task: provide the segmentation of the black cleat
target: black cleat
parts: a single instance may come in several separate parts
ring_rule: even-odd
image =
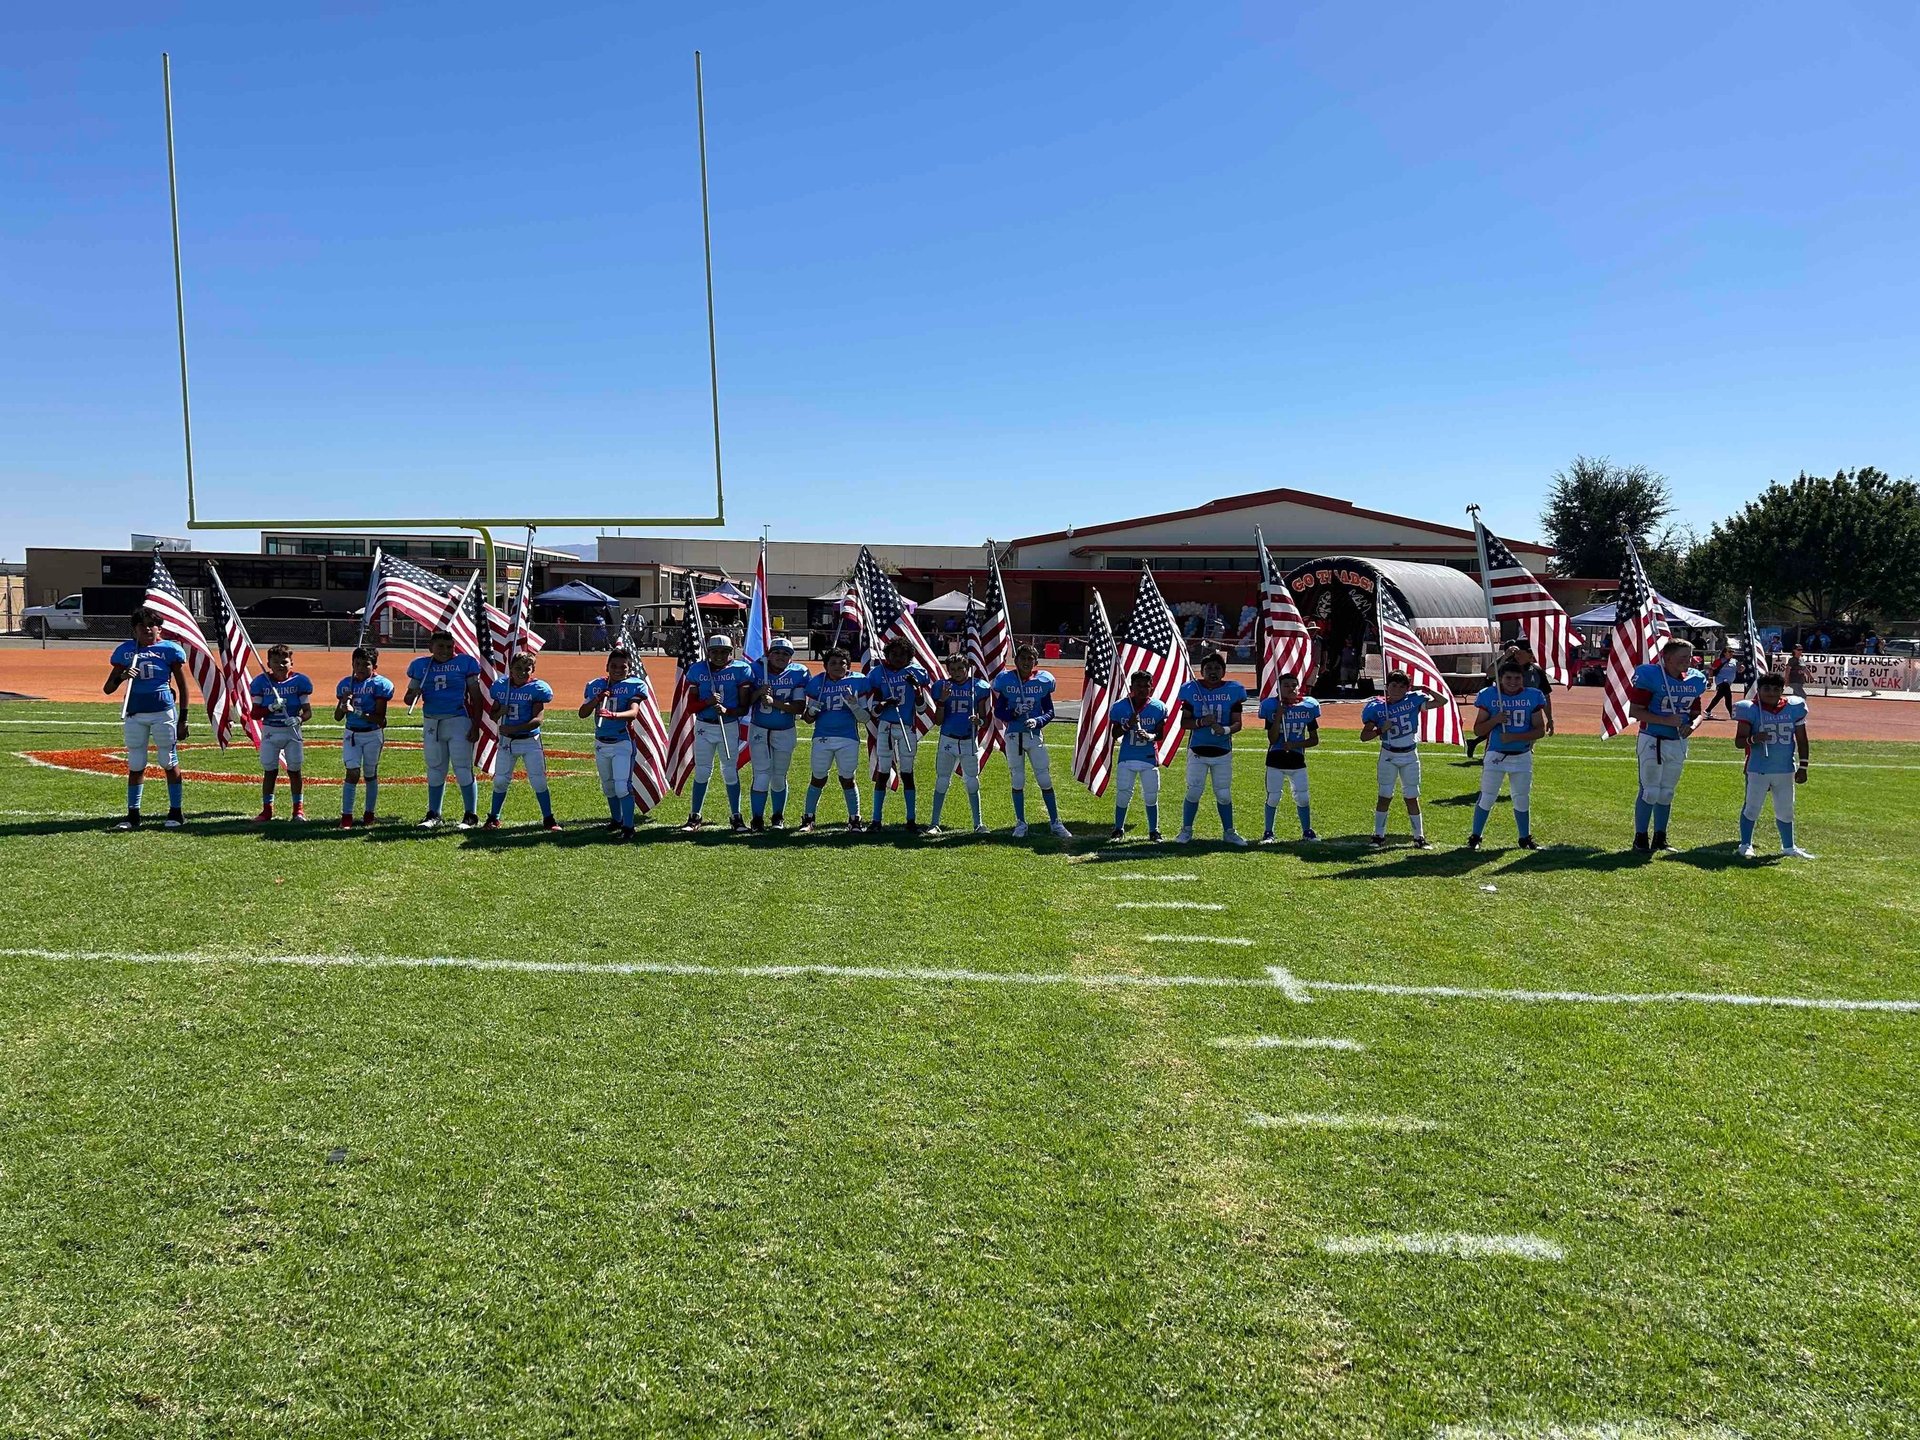
[[[1426,850],[1432,848],[1432,841],[1424,835],[1418,835],[1413,838],[1413,845],[1415,849]]]
[[[1162,843],[1163,839],[1161,832],[1157,830],[1150,830],[1147,837],[1150,843]]]
[[[1517,842],[1518,847],[1524,850],[1534,851],[1540,848],[1539,843],[1531,836],[1521,836]]]
[[[732,832],[743,832],[746,828],[746,823],[742,816],[736,813],[730,817],[729,827]]]
[[[1316,831],[1310,829],[1303,832],[1300,838],[1304,842],[1314,842],[1320,839]]]
[[[1369,842],[1372,848],[1376,850],[1384,849],[1386,845],[1386,837],[1382,835],[1375,835],[1371,837]]]
[[[772,816],[769,825],[770,830],[780,831],[786,828],[783,812],[775,811]]]
[[[764,817],[760,816],[755,816],[750,823],[749,828],[752,833],[764,833],[766,826]]]
[[[616,843],[631,843],[635,836],[635,830],[631,827],[620,827],[616,832]]]
[[[910,837],[917,835],[920,830],[918,823],[912,820],[908,820],[904,826],[904,833]]]
[[[1631,848],[1634,852],[1649,852],[1651,847],[1648,835],[1644,831],[1635,833]]]
[[[1478,835],[1470,835],[1465,842],[1465,848],[1469,850],[1477,850],[1481,848],[1482,841],[1482,837]]]
[[[1665,831],[1653,832],[1651,839],[1651,850],[1656,851],[1663,851],[1669,848],[1667,836]]]
[[[129,810],[124,818],[111,828],[116,831],[125,832],[136,830],[141,826],[142,820],[141,813],[137,810]]]

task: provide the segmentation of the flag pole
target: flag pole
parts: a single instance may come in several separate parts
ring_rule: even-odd
[[[1478,561],[1479,575],[1487,616],[1492,633],[1492,650],[1498,655],[1501,635],[1495,612],[1489,573],[1489,564],[1485,540],[1486,530],[1480,519],[1480,507],[1477,503],[1466,506],[1466,513],[1473,517],[1475,542]]]

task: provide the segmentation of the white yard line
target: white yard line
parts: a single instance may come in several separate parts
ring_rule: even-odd
[[[1198,875],[1185,873],[1159,874],[1136,872],[1124,872],[1100,878],[1113,881],[1172,883],[1198,882]]]
[[[1600,993],[1314,981],[1301,980],[1278,968],[1262,976],[989,971],[957,968],[860,966],[817,964],[722,966],[688,962],[589,962],[521,960],[455,956],[416,957],[351,954],[249,954],[230,952],[149,953],[120,950],[68,950],[37,948],[0,948],[0,958],[148,964],[251,964],[308,967],[451,969],[538,974],[683,977],[746,980],[840,979],[947,984],[992,984],[1099,988],[1296,989],[1307,1000],[1313,990],[1533,1003],[1622,1004],[1712,1004],[1853,1012],[1920,1013],[1920,1000],[1738,995],[1707,992]]]
[[[1218,1037],[1207,1042],[1214,1048],[1233,1050],[1287,1049],[1292,1050],[1322,1050],[1348,1052],[1361,1052],[1366,1048],[1363,1043],[1351,1039],[1335,1037],[1291,1037],[1263,1035]]]
[[[1461,1232],[1409,1232],[1405,1233],[1369,1234],[1324,1237],[1319,1246],[1323,1253],[1334,1256],[1413,1255],[1468,1259],[1511,1258],[1553,1262],[1564,1258],[1564,1249],[1553,1241],[1530,1234],[1480,1234]]]
[[[1573,1423],[1534,1421],[1495,1424],[1455,1424],[1437,1426],[1432,1433],[1432,1440],[1739,1440],[1738,1432],[1716,1426],[1700,1427],[1664,1421],[1629,1420]]]
[[[1115,903],[1114,908],[1124,910],[1179,910],[1221,912],[1228,908],[1224,903],[1172,900],[1170,901],[1124,901]]]
[[[1258,1129],[1373,1130],[1395,1132],[1429,1131],[1440,1128],[1436,1122],[1412,1116],[1346,1112],[1326,1113],[1291,1112],[1282,1114],[1255,1113],[1249,1116],[1248,1125]]]
[[[1149,934],[1139,937],[1143,942],[1163,944],[1213,944],[1242,947],[1251,947],[1255,942],[1250,938],[1236,936],[1168,933],[1164,934]]]
[[[1312,1003],[1312,998],[1307,986],[1294,977],[1290,971],[1284,967],[1270,966],[1266,971],[1273,984],[1285,995],[1289,1001],[1302,1004]]]

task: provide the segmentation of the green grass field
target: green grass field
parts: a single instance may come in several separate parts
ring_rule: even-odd
[[[540,834],[522,781],[501,834],[418,834],[419,786],[383,786],[384,830],[250,825],[252,785],[190,784],[186,832],[107,833],[124,797],[119,779],[31,765],[16,752],[118,745],[110,708],[0,705],[0,1020],[0,1433],[42,1436],[572,1436],[650,1433],[1432,1436],[1920,1435],[1920,1010],[1715,1004],[1683,994],[1870,1001],[1915,998],[1917,758],[1908,746],[1818,743],[1800,829],[1818,862],[1740,862],[1731,849],[1742,776],[1722,725],[1695,746],[1666,857],[1624,855],[1635,776],[1627,743],[1566,736],[1542,747],[1534,810],[1545,851],[1519,853],[1504,803],[1483,853],[1461,851],[1480,771],[1428,756],[1431,852],[1367,853],[1373,755],[1338,733],[1314,757],[1317,847],[1146,846],[1104,841],[1112,810],[1056,774],[1076,841],[1012,840],[1003,762],[985,777],[993,839],[677,836],[674,800],[629,848],[607,844],[590,760],[554,786],[564,834]],[[1262,772],[1250,749],[1239,758],[1241,829],[1258,833]],[[1352,1042],[1348,1049],[1220,1046],[1256,1037]],[[1531,992],[1527,996],[1387,993],[1340,984]],[[567,717],[549,744],[587,752],[585,725]],[[339,792],[317,783],[309,811],[328,821]],[[418,773],[418,752],[397,750],[385,779]],[[250,750],[186,763],[246,771]],[[1346,1253],[1399,1242],[1458,1253]],[[1478,1253],[1519,1236],[1532,1254]]]

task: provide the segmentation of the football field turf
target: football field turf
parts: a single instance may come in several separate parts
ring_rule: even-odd
[[[1194,847],[1156,846],[1105,842],[1112,809],[1067,779],[1069,730],[1050,732],[1071,841],[1013,840],[1003,761],[983,777],[992,840],[674,834],[686,802],[670,800],[630,847],[609,845],[591,758],[554,761],[561,836],[541,834],[522,779],[500,834],[420,833],[419,752],[389,750],[378,831],[337,832],[338,788],[314,784],[308,825],[251,826],[256,785],[189,781],[185,832],[107,833],[123,799],[110,706],[0,704],[0,1020],[0,1433],[43,1435],[617,1435],[649,1433],[1433,1436],[1896,1436],[1920,1433],[1920,1034],[1915,747],[1819,741],[1799,831],[1817,862],[1739,861],[1732,848],[1742,777],[1726,724],[1706,726],[1680,790],[1669,855],[1627,855],[1634,777],[1630,742],[1566,735],[1541,747],[1533,813],[1546,850],[1518,852],[1505,802],[1480,853],[1462,851],[1480,771],[1428,752],[1429,853],[1411,851],[1397,802],[1391,851],[1368,853],[1374,751],[1336,733],[1311,758],[1318,846],[1282,807],[1280,847],[1225,850],[1209,802]],[[1263,774],[1250,740],[1237,758],[1239,828],[1259,833]],[[246,774],[252,751],[192,751],[186,768]],[[587,726],[570,716],[549,726],[549,747],[588,756]],[[1179,765],[1163,794],[1163,829],[1178,828]],[[338,749],[313,750],[315,780],[338,777]]]

